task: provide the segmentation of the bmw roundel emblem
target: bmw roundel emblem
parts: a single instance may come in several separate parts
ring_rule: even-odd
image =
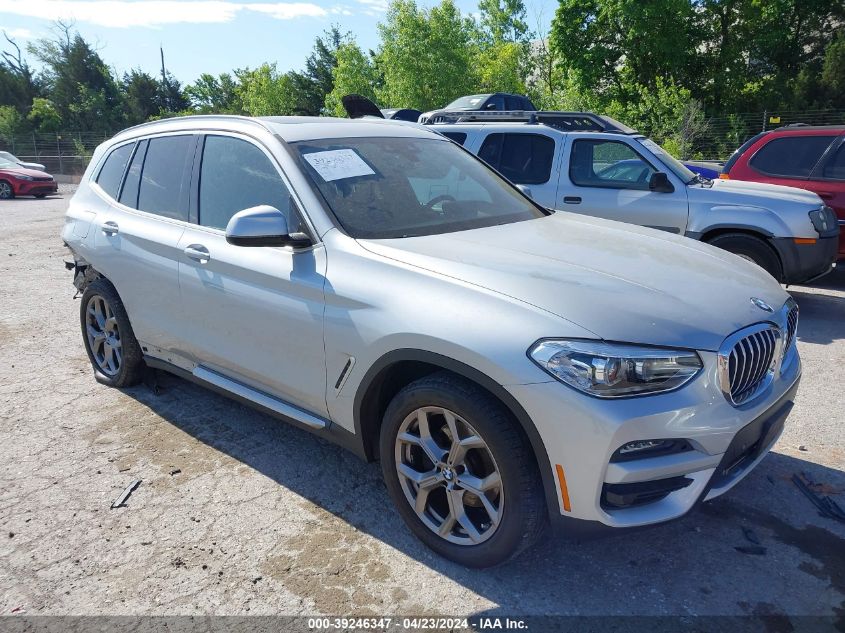
[[[772,307],[762,299],[755,297],[751,297],[750,299],[753,304],[757,307],[764,311],[771,313],[774,311]]]

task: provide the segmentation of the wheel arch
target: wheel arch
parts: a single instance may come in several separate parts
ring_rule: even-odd
[[[557,490],[549,458],[545,446],[535,425],[525,410],[511,394],[496,381],[477,369],[452,358],[433,352],[414,349],[398,349],[385,354],[372,364],[359,384],[354,400],[354,416],[355,434],[360,440],[364,456],[369,462],[378,458],[378,439],[384,413],[392,397],[406,385],[419,378],[438,371],[448,371],[471,381],[495,397],[511,414],[528,441],[541,475],[547,508],[552,515],[558,507]]]

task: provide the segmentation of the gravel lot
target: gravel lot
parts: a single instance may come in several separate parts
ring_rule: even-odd
[[[512,564],[489,571],[470,571],[435,557],[408,533],[389,501],[376,464],[366,464],[330,444],[175,377],[162,377],[159,395],[144,385],[120,392],[95,383],[83,348],[71,275],[61,264],[67,255],[59,236],[70,188],[53,199],[0,200],[0,614],[434,614],[453,615],[638,614],[829,615],[845,625],[845,525],[822,517],[790,481],[791,474],[805,470],[845,507],[845,269],[814,286],[791,288],[803,313],[798,335],[805,373],[795,408],[776,450],[736,489],[679,521],[636,533],[578,544],[551,538]],[[144,480],[124,508],[109,510],[111,503],[134,478]],[[763,556],[743,553],[734,548],[751,545],[744,528],[766,548]]]

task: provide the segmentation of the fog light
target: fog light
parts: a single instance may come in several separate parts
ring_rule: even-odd
[[[638,440],[629,442],[623,445],[615,451],[611,457],[610,462],[622,462],[631,460],[642,459],[684,452],[693,449],[687,440],[681,439],[650,439],[648,440]]]
[[[667,443],[665,440],[641,440],[639,441],[630,442],[621,447],[618,451],[620,455],[625,455],[644,450],[660,448]]]

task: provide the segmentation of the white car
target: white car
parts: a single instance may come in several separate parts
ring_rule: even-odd
[[[45,172],[46,168],[44,164],[23,161],[14,155],[6,151],[0,151],[0,158],[16,164],[21,167],[38,171]]]
[[[502,563],[537,541],[547,524],[617,530],[675,519],[734,486],[757,465],[776,441],[792,406],[802,369],[795,343],[798,308],[778,283],[756,265],[716,248],[665,232],[542,208],[469,153],[431,130],[379,121],[297,117],[252,118],[212,116],[168,119],[127,129],[98,148],[67,211],[63,239],[74,255],[83,342],[98,381],[118,388],[136,384],[147,367],[163,369],[216,390],[347,447],[367,460],[380,459],[388,493],[410,529],[433,550],[461,564],[479,567]]]
[[[798,188],[730,180],[709,180],[697,175],[649,139],[613,119],[591,113],[524,112],[494,112],[460,113],[443,111],[431,115],[439,123],[429,126],[476,154],[545,207],[642,225],[712,244],[758,264],[781,283],[805,283],[832,271],[837,258],[839,226],[834,212],[814,193]]]

